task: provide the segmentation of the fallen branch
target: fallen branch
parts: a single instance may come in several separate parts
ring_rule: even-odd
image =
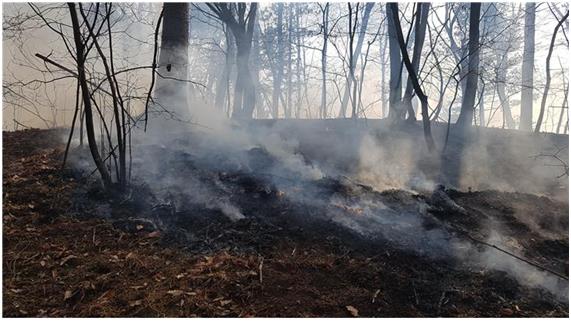
[[[259,266],[259,280],[260,284],[263,284],[263,263],[264,259],[262,256]]]

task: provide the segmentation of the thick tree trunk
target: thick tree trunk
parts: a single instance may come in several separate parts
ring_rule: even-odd
[[[533,84],[534,64],[535,42],[535,3],[530,2],[526,4],[525,11],[524,44],[522,71],[522,80],[521,103],[520,119],[519,130],[532,131],[533,105]]]
[[[248,119],[252,118],[252,114],[255,107],[255,88],[249,67],[249,59],[251,48],[251,36],[242,35],[242,36],[235,37],[237,45],[236,63],[237,65],[237,79],[236,79],[232,117],[239,119]]]
[[[188,79],[188,51],[189,29],[189,3],[164,3],[164,12],[161,39],[161,44],[157,71],[159,75],[155,92],[156,102],[172,114],[171,118],[185,120],[189,118],[188,89],[188,83],[183,81]]]
[[[475,105],[475,98],[478,85],[479,61],[479,26],[481,3],[471,3],[470,8],[469,45],[468,62],[469,60],[466,81],[466,88],[463,97],[460,115],[457,122],[457,125],[465,128],[471,125],[473,120]]]

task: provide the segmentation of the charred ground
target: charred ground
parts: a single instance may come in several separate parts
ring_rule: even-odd
[[[567,204],[530,194],[489,191],[465,192],[446,190],[447,194],[460,209],[439,202],[433,192],[422,194],[399,190],[377,191],[371,187],[349,180],[328,177],[309,183],[293,181],[284,193],[285,179],[279,188],[263,172],[225,166],[223,171],[191,154],[174,151],[176,158],[164,157],[163,162],[180,177],[198,179],[230,205],[238,206],[243,217],[232,218],[233,211],[221,208],[220,200],[185,201],[184,197],[173,196],[170,202],[158,198],[156,192],[142,184],[127,198],[118,199],[104,194],[90,181],[71,172],[59,170],[62,156],[61,131],[31,130],[4,134],[3,273],[4,316],[385,316],[568,316],[568,304],[546,290],[522,284],[506,271],[463,263],[443,252],[436,256],[416,247],[423,238],[392,236],[386,232],[404,232],[398,215],[417,211],[421,204],[430,208],[420,225],[427,230],[447,228],[445,240],[465,240],[465,232],[482,239],[489,238],[488,223],[500,222],[513,239],[512,250],[523,253],[527,258],[568,276],[568,232]],[[350,216],[352,226],[359,227],[361,213],[367,212],[356,205],[365,198],[398,211],[388,214],[398,220],[383,225],[382,234],[351,231],[339,217]],[[251,163],[272,164],[272,158],[263,149],[244,150],[244,157]],[[161,147],[150,147],[149,153],[162,154]],[[538,218],[551,219],[544,222],[525,221]]]

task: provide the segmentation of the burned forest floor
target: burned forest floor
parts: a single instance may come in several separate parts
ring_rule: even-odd
[[[183,154],[172,160],[164,158],[170,169],[179,169],[182,162],[193,177],[212,184],[207,190],[225,198],[172,204],[155,199],[147,186],[141,184],[124,197],[105,195],[86,174],[79,176],[69,169],[61,170],[64,130],[27,130],[3,133],[3,317],[525,317],[568,317],[568,264],[568,204],[548,197],[524,193],[487,190],[459,191],[445,188],[423,193],[395,190],[378,191],[366,185],[327,177],[308,183],[287,183],[278,188],[264,178],[264,171],[254,174],[238,169],[232,172],[206,168],[193,154]],[[269,158],[262,150],[251,149],[246,157],[262,160]],[[523,262],[490,246],[498,246],[545,269]],[[488,229],[491,223],[502,229],[498,237]],[[371,214],[384,209],[387,216],[379,220]],[[308,203],[318,196],[324,198],[322,203]],[[304,198],[293,198],[295,192]]]

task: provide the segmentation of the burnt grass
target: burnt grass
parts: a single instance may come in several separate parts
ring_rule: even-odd
[[[166,202],[144,183],[137,183],[127,196],[107,195],[90,177],[60,168],[63,149],[60,138],[65,132],[58,130],[29,130],[3,133],[3,313],[5,317],[68,316],[77,317],[124,316],[147,317],[348,317],[568,317],[568,304],[546,290],[523,285],[505,271],[467,265],[446,255],[433,256],[421,250],[402,247],[403,240],[396,241],[389,236],[358,233],[332,220],[331,213],[352,214],[363,211],[343,207],[366,197],[403,212],[414,211],[423,203],[431,207],[421,225],[428,230],[446,224],[452,238],[463,239],[463,231],[485,239],[489,223],[500,223],[505,233],[516,240],[525,257],[568,276],[568,204],[530,194],[489,191],[464,192],[447,190],[448,197],[468,212],[463,213],[436,203],[430,196],[397,190],[378,192],[368,186],[331,177],[312,182],[282,180],[279,188],[263,169],[274,161],[264,150],[255,148],[245,152],[251,169],[206,167],[199,157],[184,153],[166,161],[173,172],[200,180],[209,190],[239,208],[245,218],[231,219],[210,200],[200,201],[174,196]],[[343,201],[342,205],[327,203],[333,196]],[[527,217],[546,221],[527,222]]]

